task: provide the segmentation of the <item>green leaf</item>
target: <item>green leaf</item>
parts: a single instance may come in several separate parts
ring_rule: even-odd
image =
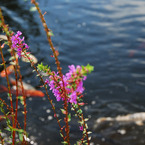
[[[78,104],[76,104],[72,105],[76,108],[78,108]]]
[[[83,134],[87,133],[86,132],[85,128],[83,131]]]
[[[93,132],[89,131],[88,134],[91,134]]]
[[[34,6],[30,8],[30,11],[36,11],[38,9]]]
[[[67,145],[69,144],[65,141],[64,141],[60,143],[63,143],[61,144]]]
[[[85,118],[84,120],[85,122],[89,120],[89,118]]]
[[[62,113],[62,114],[66,114],[66,110],[64,109],[60,109]]]
[[[23,141],[23,134],[21,133],[19,133],[19,137],[20,141]]]
[[[86,129],[88,129],[88,125],[86,123]]]
[[[13,50],[11,49],[7,49],[8,52],[11,52]],[[8,41],[7,44],[8,46]],[[6,45],[6,42],[5,43]]]
[[[51,31],[49,31],[48,34],[48,36],[54,36],[53,32]]]
[[[77,113],[82,114],[82,110],[80,108],[77,112]]]
[[[23,96],[19,96],[18,98],[20,99],[20,102],[23,106],[24,104],[24,100]]]
[[[94,72],[94,66],[91,66],[89,63],[86,67],[86,68],[89,72],[90,74],[93,70]]]
[[[44,71],[45,73],[49,71],[50,73],[50,67],[47,66],[49,65],[45,65],[45,67],[41,61],[41,64],[38,64],[37,67],[39,71]]]
[[[7,94],[10,99],[10,94],[8,92]],[[11,93],[11,95],[12,95],[12,94]]]
[[[60,136],[63,138],[62,132],[61,134],[60,132]]]
[[[7,116],[11,113],[9,112],[7,112],[6,115]]]
[[[14,62],[10,62],[10,64],[15,65],[17,64]]]
[[[83,144],[84,143],[87,145],[89,144],[85,142],[87,142],[87,140],[83,140]]]
[[[15,58],[16,57],[12,56],[8,59],[11,61],[11,60],[15,60]]]
[[[71,114],[69,112],[68,117],[68,122],[72,121],[71,120]]]
[[[3,63],[1,64],[0,65],[2,66],[5,64]]]
[[[83,125],[84,123],[84,121],[82,120],[77,122],[81,124],[79,125]]]
[[[87,74],[92,72],[93,70],[94,72],[94,66],[92,66],[89,64],[86,66],[82,66],[82,74],[86,76]]]
[[[8,128],[4,128],[6,129],[4,130],[11,131],[11,129],[7,127]]]

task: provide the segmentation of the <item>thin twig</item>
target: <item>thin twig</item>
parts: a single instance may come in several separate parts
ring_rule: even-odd
[[[66,133],[67,141],[68,145],[70,145],[70,138],[69,133],[70,131],[68,121],[68,102],[67,104],[68,97],[67,97],[64,83],[62,71],[61,72],[62,68],[60,67],[60,63],[58,59],[56,51],[51,40],[50,31],[48,28],[45,20],[43,14],[42,14],[38,4],[35,0],[31,0],[31,3],[33,3],[37,9],[38,12],[40,16],[43,26],[47,36],[47,39],[48,41],[54,56],[57,67],[58,72],[61,78],[63,84],[64,98],[65,98],[64,101],[64,108],[66,112],[65,118],[66,128]]]

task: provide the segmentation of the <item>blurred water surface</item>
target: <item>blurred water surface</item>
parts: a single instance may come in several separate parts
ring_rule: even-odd
[[[145,96],[144,92],[145,88],[145,0],[64,0],[38,0],[42,13],[47,12],[45,16],[46,21],[49,27],[54,32],[53,43],[60,53],[59,57],[63,68],[63,72],[67,72],[68,68],[67,66],[72,64],[77,65],[85,65],[89,63],[95,67],[94,72],[90,75],[85,83],[86,90],[86,94],[84,99],[87,104],[85,108],[85,115],[89,117],[90,121],[88,123],[90,128],[93,132],[92,137],[92,145],[145,145],[145,138],[144,140],[145,133],[144,126],[138,126],[134,124],[128,125],[111,125],[106,124],[95,129],[94,129],[93,124],[98,117],[108,116],[112,117],[125,114],[145,111]],[[39,62],[43,61],[45,65],[47,63],[54,69],[56,69],[53,58],[50,58],[51,52],[49,48],[45,33],[38,16],[37,12],[29,12],[31,5],[29,1],[17,0],[18,1],[0,0],[0,6],[3,11],[6,21],[13,31],[22,31],[26,38],[26,42],[30,45],[31,52],[39,59]],[[37,98],[27,99],[28,107],[28,130],[32,139],[39,145],[56,145],[60,144],[60,139],[56,122],[53,118],[53,114],[50,110],[50,106],[46,98],[42,99]],[[22,73],[25,81],[29,81],[35,87],[39,86],[39,82],[35,75],[31,73],[32,69],[29,69],[29,64],[22,64]],[[72,141],[78,139],[78,126],[72,123],[71,135]],[[125,134],[121,134],[119,130],[125,130]],[[5,81],[0,77],[1,82]],[[5,56],[7,57],[7,52],[5,52]]]

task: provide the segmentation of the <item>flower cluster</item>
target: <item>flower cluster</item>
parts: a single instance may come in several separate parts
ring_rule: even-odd
[[[65,97],[67,97],[68,102],[77,104],[77,100],[82,93],[83,93],[84,89],[83,84],[83,80],[86,80],[86,76],[83,74],[82,67],[80,66],[75,67],[74,65],[70,65],[69,68],[69,72],[64,75],[63,76],[63,82],[62,80],[58,74],[59,73],[51,72],[51,75],[49,77],[49,81],[47,78],[45,82],[49,85],[49,86],[57,100],[57,101],[64,100]]]
[[[17,34],[13,35],[11,38],[12,43],[11,48],[12,49],[16,50],[17,51],[17,55],[18,55],[20,59],[22,55],[22,51],[27,49],[30,47],[24,42],[24,38],[23,36],[21,40],[20,36],[22,35],[22,32],[18,31],[17,30]]]

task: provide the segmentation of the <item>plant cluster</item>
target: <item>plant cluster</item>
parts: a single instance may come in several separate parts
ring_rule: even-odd
[[[42,14],[38,4],[35,0],[31,0],[31,3],[34,4],[40,16],[44,29],[46,33],[49,44],[53,53],[53,57],[54,57],[57,68],[57,72],[53,71],[48,65],[44,65],[41,63],[37,65],[34,58],[30,52],[28,52],[29,46],[25,42],[22,36],[22,32],[17,31],[16,35],[13,31],[10,31],[8,25],[5,24],[1,9],[0,10],[0,27],[6,36],[5,42],[0,41],[0,50],[2,61],[2,65],[5,69],[1,72],[1,76],[6,77],[7,84],[6,88],[2,87],[3,91],[7,91],[10,102],[10,105],[5,102],[1,97],[0,100],[0,108],[3,115],[1,115],[0,120],[5,119],[7,126],[7,130],[11,133],[11,137],[10,144],[14,145],[18,143],[23,145],[28,143],[28,134],[26,128],[27,124],[27,120],[26,97],[33,95],[39,95],[43,98],[43,92],[38,92],[38,90],[31,90],[25,87],[20,70],[20,66],[19,63],[20,59],[25,62],[29,62],[31,67],[33,68],[42,83],[45,90],[45,94],[50,102],[54,115],[57,121],[58,125],[60,129],[60,134],[62,138],[62,143],[66,145],[71,145],[70,138],[70,129],[71,113],[73,112],[78,119],[79,128],[82,132],[82,137],[80,140],[76,141],[76,145],[80,145],[85,144],[90,145],[90,138],[88,128],[87,124],[88,118],[84,117],[81,107],[85,105],[83,101],[83,94],[84,90],[83,83],[86,79],[88,74],[92,72],[94,68],[90,65],[83,66],[79,66],[69,65],[69,72],[65,74],[62,73],[62,68],[60,67],[60,63],[58,58],[59,54],[58,50],[56,50],[52,42],[51,37],[53,35],[52,31],[48,28],[44,18],[44,15]],[[23,115],[24,113],[24,122],[23,129],[20,125],[17,117],[18,115],[18,106],[19,100],[23,104],[24,108]],[[10,52],[11,57],[9,59],[11,65],[8,67],[6,67],[6,62],[3,53],[2,49],[5,48],[5,45],[8,45],[10,49],[7,50]],[[63,115],[63,119],[58,117],[56,107],[55,109],[54,101],[62,101],[62,106],[61,111]],[[15,80],[12,84],[15,84],[15,90],[12,90],[10,85],[11,81],[9,76],[10,72],[15,74]],[[2,131],[0,131],[0,141],[2,145],[6,144],[5,143],[5,139],[2,135]],[[48,89],[51,90],[55,97],[54,100],[49,97]],[[45,73],[46,76],[48,76],[48,79],[44,79],[44,78],[41,72]],[[20,139],[16,140],[16,134],[19,134],[19,138]]]

